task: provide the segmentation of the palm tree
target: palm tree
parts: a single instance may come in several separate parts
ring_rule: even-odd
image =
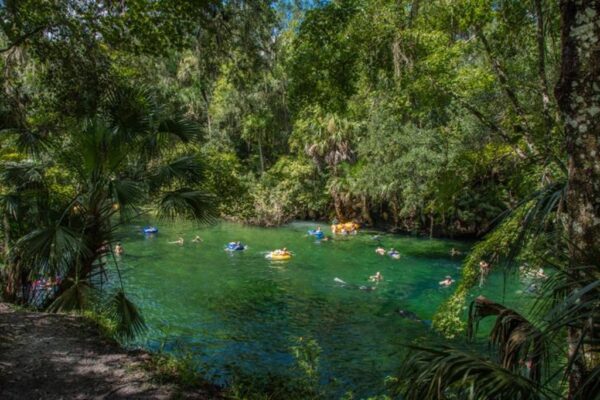
[[[555,273],[544,285],[543,290],[528,319],[516,311],[484,298],[478,298],[470,305],[468,337],[473,338],[479,320],[491,316],[497,318],[489,336],[491,352],[487,358],[471,351],[450,346],[434,347],[416,347],[406,361],[396,388],[408,399],[437,399],[454,398],[477,399],[543,399],[548,398],[597,399],[600,394],[600,349],[599,345],[600,297],[600,269],[598,253],[600,246],[600,184],[600,145],[600,128],[596,114],[600,107],[596,84],[600,77],[597,46],[590,50],[600,34],[600,10],[597,0],[561,0],[562,42],[561,74],[555,93],[564,123],[567,163],[562,168],[567,178],[543,188],[520,206],[498,229],[517,227],[508,243],[513,250],[504,253],[508,270],[523,244],[539,245],[546,250],[545,264],[554,265]],[[473,270],[466,267],[465,278],[472,280]],[[486,241],[499,238],[493,233]],[[486,247],[485,242],[475,252]],[[562,375],[562,382],[555,382]]]
[[[168,116],[166,110],[161,109],[145,89],[112,89],[103,100],[101,109],[93,118],[68,125],[63,134],[50,137],[38,153],[21,162],[2,165],[3,186],[10,189],[3,195],[3,206],[5,241],[5,266],[6,291],[9,298],[48,307],[52,311],[86,309],[100,302],[106,305],[118,322],[119,332],[125,337],[132,337],[144,327],[143,320],[135,307],[126,297],[122,284],[112,293],[106,293],[106,286],[98,284],[106,274],[106,266],[109,259],[113,259],[118,272],[118,264],[112,254],[116,228],[146,213],[156,211],[159,217],[187,216],[199,221],[207,221],[212,217],[213,197],[202,190],[202,163],[193,152],[198,133],[196,126],[176,117]],[[58,290],[45,299],[36,299],[30,285],[38,277],[61,277]],[[57,177],[51,171],[64,171],[56,190]],[[19,229],[13,233],[11,228],[18,225]]]
[[[316,122],[308,129],[312,132],[307,132],[310,136],[305,146],[305,151],[308,156],[311,157],[318,166],[325,164],[331,169],[333,176],[337,175],[337,167],[344,162],[355,162],[355,155],[351,145],[351,140],[354,127],[351,122],[334,114],[330,114],[322,115],[322,110],[316,109]]]
[[[305,154],[311,158],[319,170],[325,170],[329,175],[328,190],[332,198],[337,219],[343,220],[348,217],[345,208],[351,197],[348,180],[344,175],[348,172],[345,167],[346,163],[353,164],[356,160],[356,156],[352,146],[352,139],[355,127],[351,121],[340,117],[336,114],[326,113],[319,107],[314,107],[308,112],[311,116],[308,120],[309,122],[298,123],[296,129],[298,137]]]

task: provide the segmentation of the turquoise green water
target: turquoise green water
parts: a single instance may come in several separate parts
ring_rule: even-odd
[[[316,340],[321,350],[320,367],[321,384],[337,396],[349,389],[360,397],[383,392],[384,378],[397,370],[405,354],[402,344],[416,340],[437,340],[427,324],[441,302],[452,293],[453,288],[440,288],[438,282],[448,274],[457,280],[460,276],[460,258],[450,258],[449,251],[453,246],[467,251],[468,245],[456,242],[387,235],[382,236],[381,243],[385,248],[394,247],[403,254],[400,260],[379,256],[374,251],[377,245],[370,232],[320,243],[305,234],[314,224],[298,223],[275,229],[265,229],[225,223],[203,229],[184,222],[159,226],[159,235],[147,237],[140,233],[139,227],[130,226],[121,235],[126,253],[120,258],[126,289],[141,308],[150,329],[138,344],[154,349],[162,345],[169,351],[182,346],[191,351],[213,381],[223,384],[230,379],[232,370],[263,376],[270,374],[284,376],[294,374],[294,359],[290,349],[299,337]],[[503,295],[503,274],[492,273],[485,288],[485,295],[500,301]],[[291,261],[272,262],[264,258],[267,251],[285,246],[295,254]],[[225,243],[238,240],[250,246],[245,252],[224,252]],[[426,322],[419,322],[402,318],[397,313],[398,309],[410,310]],[[384,276],[384,281],[376,284],[368,283],[368,277],[378,271]],[[186,240],[184,247],[169,243],[180,236]],[[199,244],[190,242],[197,234],[205,240]],[[376,289],[369,291],[358,289],[362,284]],[[335,277],[345,281],[348,286],[334,282]],[[510,290],[513,294],[516,283],[510,283]]]

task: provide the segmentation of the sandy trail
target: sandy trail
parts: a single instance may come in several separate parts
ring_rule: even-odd
[[[127,351],[100,336],[97,329],[89,322],[81,317],[57,314],[19,311],[15,311],[8,305],[0,303],[0,399],[45,399],[169,399],[175,397],[205,399],[210,397],[202,393],[178,393],[175,387],[167,385],[158,385],[152,381],[150,373],[140,367],[150,358],[147,353],[139,351]]]

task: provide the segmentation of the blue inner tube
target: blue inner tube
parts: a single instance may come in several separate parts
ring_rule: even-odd
[[[242,244],[239,245],[235,243],[230,243],[227,245],[227,249],[233,251],[240,251],[245,250],[245,246]]]
[[[158,228],[154,227],[145,227],[147,228],[143,228],[143,232],[146,233],[158,233]]]
[[[310,230],[309,229],[308,234],[314,236],[319,239],[323,238],[324,237],[324,233],[322,231]]]

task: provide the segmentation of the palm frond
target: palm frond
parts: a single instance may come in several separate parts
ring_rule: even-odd
[[[121,86],[116,86],[107,90],[102,102],[102,107],[104,111],[104,116],[108,122],[115,137],[122,143],[133,141],[137,137],[146,134],[151,130],[153,110],[156,108],[155,103],[148,88],[143,86],[139,87]]]
[[[87,309],[92,301],[95,294],[95,289],[91,286],[87,280],[74,279],[68,288],[61,293],[50,305],[47,309],[48,312],[60,312],[81,311]]]
[[[168,154],[174,143],[192,143],[198,140],[201,136],[199,127],[195,124],[189,121],[172,119],[154,121],[151,129],[144,137],[141,143],[141,153],[148,159],[159,157]],[[160,114],[154,117],[160,118]]]
[[[574,362],[585,357],[584,353],[594,349],[597,344],[595,337],[597,330],[597,322],[600,318],[600,280],[595,266],[566,267],[562,265],[554,264],[556,270],[554,274],[550,276],[542,287],[542,294],[539,300],[534,305],[534,315],[541,315],[540,330],[547,341],[563,341],[566,330],[575,328],[580,332],[578,342],[570,351],[564,371],[565,377],[569,374]]]
[[[129,300],[122,289],[118,289],[109,300],[109,306],[110,314],[117,324],[116,331],[117,335],[126,340],[132,339],[146,330],[146,325],[142,315],[141,314],[136,305]]]
[[[593,329],[592,323],[599,318],[600,310],[600,279],[594,279],[586,285],[571,291],[567,297],[547,313],[545,317],[545,324],[544,329],[550,333],[559,334],[563,328],[572,327],[579,327],[582,331],[582,340],[585,336],[585,333]]]
[[[568,283],[569,275],[567,272],[567,268],[554,260],[544,258],[542,260],[544,264],[553,268],[556,271],[546,279],[541,286],[540,291],[540,296],[537,296],[531,308],[533,315],[541,316],[546,315],[569,295],[571,289]]]
[[[139,204],[145,200],[145,188],[141,183],[128,179],[114,179],[116,180],[111,180],[108,186],[112,196],[113,206],[117,206],[121,214],[122,214],[131,209],[135,209],[135,206]]]
[[[15,142],[17,149],[27,154],[34,156],[39,154],[47,148],[49,144],[47,137],[45,134],[27,129],[5,129],[0,131],[0,135],[9,134],[16,136]]]
[[[18,216],[21,205],[21,197],[13,192],[12,194],[8,194],[0,196],[0,203],[4,209],[10,216],[16,220]]]
[[[567,180],[565,178],[544,187],[533,193],[518,204],[516,209],[523,208],[527,210],[521,220],[519,233],[516,239],[512,242],[507,256],[504,261],[506,266],[510,267],[515,265],[514,261],[527,242],[527,237],[538,237],[543,230],[548,229],[548,226],[558,209],[559,204],[565,201],[567,189]],[[511,214],[515,211],[512,210],[507,213]]]
[[[69,268],[73,265],[78,256],[83,255],[89,255],[90,251],[85,245],[82,240],[81,235],[67,227],[60,225],[52,225],[50,226],[36,229],[31,232],[17,241],[17,247],[24,260],[30,264],[35,272],[43,274],[64,275]]]
[[[517,372],[503,367],[488,359],[484,359],[479,355],[470,353],[448,346],[432,347],[410,346],[412,351],[405,361],[399,377],[400,386],[395,390],[407,400],[429,400],[451,398],[479,400],[496,399],[496,400],[543,399],[550,398],[551,394],[536,382],[525,377]]]
[[[541,382],[543,366],[548,367],[549,361],[548,346],[540,330],[519,313],[498,303],[489,300],[482,296],[478,296],[471,304],[469,312],[469,319],[467,337],[472,340],[476,333],[479,322],[489,316],[496,316],[496,321],[490,333],[490,343],[497,347],[502,367],[514,371],[518,370],[524,360],[530,361],[529,377],[532,381]]]
[[[208,223],[214,220],[216,213],[215,196],[202,191],[186,188],[165,192],[158,204],[159,217],[164,218],[189,217],[200,222]]]
[[[45,166],[39,163],[31,161],[23,161],[19,162],[5,162],[0,170],[0,178],[6,185],[14,187],[20,190],[33,189],[42,187],[44,182],[44,170]]]
[[[181,142],[186,143],[194,142],[200,139],[201,135],[200,126],[192,121],[179,118],[171,118],[169,119],[165,119],[159,122],[158,127],[158,132],[167,133],[179,139]]]
[[[161,165],[156,168],[151,175],[151,185],[154,189],[171,184],[177,180],[186,184],[195,184],[201,181],[203,174],[203,166],[199,161],[197,157],[192,155],[180,157],[166,164]]]
[[[74,137],[71,147],[66,150],[65,162],[72,166],[75,170],[80,171],[81,177],[87,180],[101,176],[108,171],[114,169],[114,165],[124,158],[124,150],[119,144],[113,133],[108,121],[100,117],[96,117],[85,121],[83,125],[81,134]]]

